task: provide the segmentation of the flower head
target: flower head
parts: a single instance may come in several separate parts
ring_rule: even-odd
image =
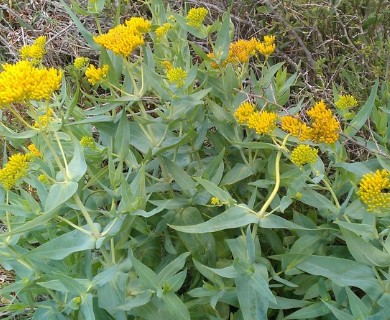
[[[136,48],[143,45],[144,41],[143,34],[149,31],[151,26],[150,21],[144,19],[139,17],[134,17],[129,20],[125,22],[125,25],[121,24],[109,30],[106,34],[102,34],[94,37],[94,41],[102,46],[107,49],[112,50],[116,54],[125,57],[129,56]]]
[[[20,103],[32,100],[49,100],[54,92],[59,89],[61,83],[63,72],[53,68],[36,68],[30,61],[24,60],[18,62],[15,64],[7,64],[3,65],[3,70],[0,74],[0,107],[2,105],[14,103]]]
[[[155,32],[158,38],[163,38],[161,37],[165,36],[169,29],[171,29],[171,24],[169,23],[164,23],[164,24],[156,29]]]
[[[171,68],[168,70],[167,71],[167,77],[169,82],[173,84],[176,84],[177,87],[180,87],[184,85],[184,82],[187,76],[187,72],[181,68],[180,67],[178,68]]]
[[[274,112],[260,111],[262,112],[253,112],[248,118],[248,127],[255,130],[257,134],[271,134],[274,129],[275,129],[276,125],[276,121],[278,117],[278,115]]]
[[[37,147],[33,144],[31,144],[27,147],[31,154],[36,157],[41,157],[41,154]]]
[[[264,36],[263,41],[264,42],[257,42],[256,49],[258,52],[262,54],[267,58],[276,50],[275,37],[276,36]]]
[[[256,51],[256,47],[258,44],[258,40],[254,39],[256,38],[252,38],[249,40],[240,39],[230,44],[228,55],[228,56],[224,64],[231,63],[235,64],[248,62],[250,57],[254,55]]]
[[[300,145],[294,149],[291,154],[291,161],[296,165],[300,167],[301,167],[306,164],[311,163],[315,163],[317,160],[318,150],[307,145]]]
[[[202,25],[205,18],[208,13],[208,11],[206,8],[200,7],[202,8],[194,8],[190,9],[186,17],[187,23],[187,25],[197,28],[200,28]]]
[[[255,106],[252,104],[248,102],[243,102],[236,110],[234,114],[234,115],[236,119],[239,124],[243,124],[247,123],[249,118],[255,111]]]
[[[311,125],[311,137],[315,142],[320,143],[332,143],[336,142],[339,136],[339,123],[333,115],[330,109],[329,110],[322,99],[315,106],[308,110],[307,114],[311,117],[313,121]]]
[[[211,204],[217,206],[221,204],[220,201],[220,199],[216,197],[212,197],[210,201]]]
[[[307,124],[303,122],[299,119],[292,116],[285,116],[281,118],[281,129],[290,133],[297,138],[302,141],[311,139],[311,129]]]
[[[46,112],[46,114],[38,116],[38,121],[35,121],[33,125],[36,128],[45,128],[51,121],[54,113],[52,109],[48,109]]]
[[[341,95],[340,94],[339,99],[335,104],[337,108],[342,109],[347,109],[352,108],[357,106],[357,100],[351,95]]]
[[[95,139],[94,141],[93,137],[87,136],[83,136],[80,141],[81,145],[84,147],[95,148],[96,144]]]
[[[357,193],[361,201],[367,205],[367,210],[370,211],[378,210],[377,211],[390,210],[390,193],[387,191],[390,187],[390,172],[386,170],[378,170],[374,173],[369,173],[364,175],[360,181],[359,185],[359,189]]]
[[[109,69],[108,65],[104,65],[100,68],[96,68],[95,66],[91,64],[91,66],[90,64],[85,72],[85,76],[86,75],[89,82],[93,85],[100,82],[107,77],[107,76]]]
[[[0,182],[7,191],[14,187],[18,180],[22,179],[26,175],[28,168],[28,164],[31,159],[31,154],[23,154],[17,153],[19,154],[12,155],[9,159],[4,168],[0,170]]]
[[[78,57],[74,60],[73,65],[77,70],[80,70],[88,66],[89,62],[89,58],[85,57]]]
[[[20,54],[22,60],[30,60],[35,63],[40,62],[46,52],[45,48],[46,42],[46,37],[44,36],[40,36],[30,45],[26,45],[24,46],[19,50]]]

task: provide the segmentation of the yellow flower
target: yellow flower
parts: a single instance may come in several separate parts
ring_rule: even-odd
[[[149,32],[151,26],[151,22],[142,18],[138,17],[134,17],[129,20],[125,22],[125,25],[121,24],[111,29],[105,34],[98,35],[93,38],[96,43],[99,44],[105,48],[112,51],[116,54],[125,57],[129,56],[136,48],[143,45],[144,43],[143,33]]]
[[[31,153],[33,156],[37,157],[41,157],[41,153],[40,152],[34,144],[31,144],[27,147],[28,149]]]
[[[274,129],[275,129],[278,116],[277,114],[273,112],[262,111],[260,112],[255,112],[250,115],[248,119],[248,127],[255,130],[257,134],[271,134]]]
[[[15,64],[7,64],[3,65],[3,70],[0,74],[0,107],[3,105],[13,103],[20,103],[32,100],[49,100],[54,92],[59,89],[61,83],[63,72],[53,68],[36,68],[30,61],[24,60],[18,62]]]
[[[339,136],[339,123],[333,115],[330,109],[327,108],[323,100],[322,100],[316,104],[307,113],[313,120],[311,127],[311,137],[315,142],[320,143],[333,143],[337,141]]]
[[[171,24],[169,23],[164,23],[163,25],[157,28],[155,32],[158,38],[161,38],[166,35],[166,34],[171,27]]]
[[[47,176],[45,175],[47,174],[42,174],[38,176],[38,180],[43,183],[46,184],[48,184],[50,182]]]
[[[48,109],[45,115],[38,116],[38,121],[35,121],[33,125],[36,128],[45,128],[51,121],[53,114],[54,114],[52,109]]]
[[[104,65],[100,68],[96,68],[93,64],[89,65],[85,72],[85,76],[86,75],[89,82],[93,85],[100,82],[107,77],[108,72],[109,68],[108,65]]]
[[[187,25],[197,28],[200,28],[202,25],[205,18],[208,13],[208,11],[206,8],[200,7],[202,8],[191,8],[186,17],[187,23]]]
[[[83,136],[80,141],[81,145],[84,147],[89,147],[93,149],[94,147],[95,149],[96,144],[94,139],[92,138],[94,137],[87,136]]]
[[[374,173],[369,173],[363,176],[359,184],[359,189],[357,194],[362,202],[368,207],[367,210],[372,211],[376,210],[380,211],[384,210],[388,212],[390,208],[390,195],[389,191],[390,185],[390,178],[389,180],[390,173],[386,170],[378,170]]]
[[[167,60],[162,61],[161,63],[166,70],[168,71],[173,68],[173,66],[171,62]]]
[[[307,145],[300,145],[294,149],[291,154],[291,161],[296,165],[300,167],[301,167],[306,164],[311,163],[315,163],[317,160],[318,150]]]
[[[345,109],[352,108],[356,106],[357,106],[357,100],[351,95],[341,95],[340,94],[339,99],[335,104],[337,108],[341,109]]]
[[[168,70],[167,71],[167,77],[169,82],[173,84],[176,84],[177,87],[180,87],[184,85],[184,82],[187,76],[187,72],[181,68],[180,67],[178,68],[172,68]]]
[[[244,63],[249,61],[249,58],[255,54],[257,45],[258,45],[258,40],[254,38],[249,39],[251,40],[246,40],[242,39],[238,40],[235,42],[231,43],[229,49],[228,56],[224,64],[231,63],[235,64],[240,63]]]
[[[216,197],[212,197],[210,201],[210,202],[212,205],[216,205],[217,206],[221,204],[219,199]]]
[[[281,118],[281,129],[290,133],[294,136],[300,138],[298,139],[302,141],[311,139],[312,134],[311,129],[310,127],[309,127],[303,122],[299,119],[292,116],[285,116]]]
[[[255,111],[255,106],[252,104],[248,102],[243,102],[236,110],[234,114],[234,115],[236,119],[239,124],[246,124],[249,118]]]
[[[264,36],[264,41],[262,42],[258,42],[256,48],[256,50],[262,54],[267,58],[276,50],[276,46],[274,42],[275,40],[275,36]]]
[[[85,57],[77,57],[74,61],[73,66],[77,69],[79,70],[84,68],[88,66],[89,62],[89,58]]]
[[[46,37],[44,36],[40,36],[30,45],[26,45],[24,46],[19,50],[22,61],[27,59],[31,60],[35,63],[40,62],[46,52],[45,48],[46,42]]]
[[[28,163],[31,159],[31,155],[27,154],[23,154],[17,153],[19,154],[12,155],[9,159],[4,168],[0,170],[0,182],[7,191],[14,187],[18,180],[22,178],[26,175],[28,168]]]

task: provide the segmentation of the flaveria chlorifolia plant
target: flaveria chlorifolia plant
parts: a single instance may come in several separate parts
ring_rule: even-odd
[[[14,272],[15,282],[0,289],[0,294],[8,302],[0,310],[8,315],[36,319],[245,319],[387,319],[390,301],[389,288],[390,245],[388,235],[390,204],[390,175],[387,148],[377,149],[359,136],[373,112],[381,112],[376,81],[366,102],[360,104],[350,94],[340,95],[334,86],[334,102],[313,97],[300,100],[290,96],[291,87],[299,85],[297,77],[273,57],[279,40],[262,30],[249,39],[236,39],[229,13],[215,18],[203,7],[194,7],[182,12],[171,11],[159,0],[147,1],[148,15],[129,17],[106,31],[98,24],[99,34],[89,31],[65,3],[61,0],[86,42],[96,53],[95,58],[79,57],[63,69],[45,66],[46,38],[42,36],[20,49],[20,61],[2,64],[0,74],[0,108],[12,118],[12,123],[1,123],[0,130],[4,143],[2,168],[0,172],[2,225],[0,263],[4,269]],[[349,160],[347,144],[357,142],[372,156],[366,161]],[[97,19],[105,1],[90,1],[86,10]]]

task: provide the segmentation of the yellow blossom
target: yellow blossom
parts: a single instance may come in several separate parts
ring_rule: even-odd
[[[166,70],[168,71],[173,68],[173,66],[171,62],[167,60],[162,61],[161,63]]]
[[[216,205],[217,206],[221,204],[220,201],[220,199],[216,197],[212,197],[210,201],[210,202],[212,205]]]
[[[203,7],[199,8],[191,8],[186,17],[187,23],[187,25],[197,28],[200,28],[202,25],[205,18],[208,13],[208,11],[206,8]]]
[[[99,44],[105,48],[111,50],[116,54],[125,57],[129,56],[136,48],[143,45],[144,43],[143,33],[149,32],[151,25],[150,21],[144,19],[139,17],[134,17],[129,20],[125,22],[125,25],[121,24],[109,30],[107,33],[96,36],[93,38],[95,42]]]
[[[171,27],[171,24],[169,23],[164,23],[163,25],[157,28],[155,32],[158,38],[161,38],[166,35],[166,34]]]
[[[83,136],[80,141],[81,145],[84,147],[86,147],[95,148],[96,144],[94,139],[92,138],[94,137],[87,136]]]
[[[378,170],[374,173],[369,173],[364,175],[360,181],[359,185],[359,189],[357,194],[362,202],[367,205],[367,211],[372,211],[376,210],[389,212],[390,208],[390,195],[389,191],[390,185],[390,172],[386,170]]]
[[[339,136],[339,123],[333,115],[330,109],[327,108],[323,100],[314,105],[307,113],[312,119],[313,121],[311,125],[311,137],[315,142],[320,143],[332,143],[336,142]]]
[[[250,115],[248,119],[248,127],[255,130],[257,134],[271,134],[274,129],[275,129],[276,125],[276,121],[278,117],[278,115],[274,112],[260,111],[262,112],[255,112]]]
[[[84,68],[88,66],[89,62],[89,58],[85,57],[77,57],[74,61],[73,66],[77,69],[79,70]]]
[[[36,157],[41,157],[41,154],[37,147],[33,144],[31,144],[27,147],[31,154]]]
[[[51,121],[53,114],[54,114],[52,109],[48,109],[46,113],[46,114],[38,116],[38,121],[35,121],[33,125],[36,128],[45,128]]]
[[[318,150],[307,145],[300,145],[294,149],[291,154],[291,161],[296,165],[300,167],[301,167],[306,164],[311,163],[315,163],[317,160]]]
[[[234,115],[236,119],[239,124],[243,124],[247,123],[249,118],[255,111],[255,106],[252,104],[248,102],[243,102],[236,110],[234,114]]]
[[[294,136],[298,138],[302,141],[311,139],[312,134],[311,130],[312,129],[299,119],[292,116],[285,116],[281,118],[281,126],[282,130],[286,131]]]
[[[264,36],[263,41],[264,42],[258,42],[256,46],[256,50],[267,58],[276,50],[276,46],[274,42],[275,40],[275,36]]]
[[[0,74],[0,107],[3,105],[13,103],[21,103],[32,100],[49,100],[54,92],[59,89],[61,83],[63,72],[53,68],[36,68],[30,61],[24,60],[18,62],[15,64],[7,64],[3,65],[3,70]]]
[[[180,67],[178,68],[172,68],[168,70],[167,71],[167,77],[169,82],[173,84],[176,84],[177,87],[180,87],[184,85],[184,82],[187,76],[187,72],[181,68]]]
[[[100,68],[96,68],[93,64],[89,65],[85,72],[85,76],[86,75],[89,82],[93,85],[100,82],[107,77],[108,72],[109,68],[108,65],[104,65]]]
[[[21,59],[24,60],[28,59],[35,63],[40,62],[46,52],[45,48],[46,42],[46,37],[44,36],[40,36],[30,45],[26,45],[22,47],[19,51],[20,53]]]
[[[224,64],[231,63],[235,64],[240,63],[244,63],[249,61],[249,58],[255,54],[257,45],[258,45],[258,40],[254,38],[252,38],[249,40],[240,39],[235,42],[231,43],[229,49],[228,56]]]
[[[31,159],[31,154],[23,154],[17,153],[19,154],[12,155],[8,160],[4,168],[0,170],[0,182],[7,191],[14,187],[18,180],[22,179],[26,175],[28,168],[28,163]]]
[[[356,106],[357,106],[357,100],[351,95],[341,95],[340,94],[339,99],[335,104],[337,108],[341,109],[345,109],[352,108]]]
[[[50,182],[47,176],[45,175],[47,174],[42,174],[38,176],[38,180],[43,183],[48,184]]]

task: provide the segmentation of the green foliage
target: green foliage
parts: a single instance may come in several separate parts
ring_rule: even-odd
[[[226,13],[208,25],[188,27],[184,13],[173,11],[158,0],[146,2],[152,24],[144,45],[129,57],[119,56],[95,43],[91,32],[77,16],[83,14],[99,17],[108,1],[89,1],[88,8],[71,7],[60,1],[75,22],[88,45],[100,52],[100,65],[109,65],[109,73],[97,84],[91,85],[80,70],[71,65],[67,67],[60,93],[51,101],[27,101],[24,117],[12,104],[1,107],[23,124],[19,132],[2,122],[0,132],[7,144],[26,153],[28,144],[33,143],[41,153],[30,161],[27,175],[10,190],[1,189],[0,219],[7,229],[0,236],[0,265],[16,274],[15,282],[0,289],[0,295],[11,302],[0,309],[17,315],[30,310],[33,319],[254,319],[388,319],[390,249],[388,212],[369,211],[356,192],[361,186],[360,181],[366,174],[381,168],[390,170],[388,149],[390,101],[388,84],[376,80],[352,120],[340,111],[340,137],[333,144],[316,142],[315,137],[303,142],[283,128],[280,117],[304,113],[303,102],[293,106],[292,88],[300,85],[298,73],[292,73],[283,61],[274,64],[271,57],[256,55],[239,64],[227,63],[232,45],[232,16]],[[239,125],[237,111],[245,100],[251,102],[256,109],[275,113],[279,117],[271,134],[259,134],[249,124]],[[300,143],[317,147],[321,156],[316,163],[297,167],[291,160],[291,151]],[[349,140],[361,146],[369,159],[354,162],[347,147]],[[168,80],[167,70],[179,67],[187,73],[181,85]],[[31,125],[50,109],[54,112],[47,125],[40,128]],[[161,38],[156,35],[156,28],[170,22],[170,28]],[[364,27],[369,33],[376,21],[373,16]],[[340,94],[334,86],[335,100]],[[380,191],[388,196],[387,187]],[[364,139],[370,134],[375,140]],[[4,148],[4,160],[9,156]]]

